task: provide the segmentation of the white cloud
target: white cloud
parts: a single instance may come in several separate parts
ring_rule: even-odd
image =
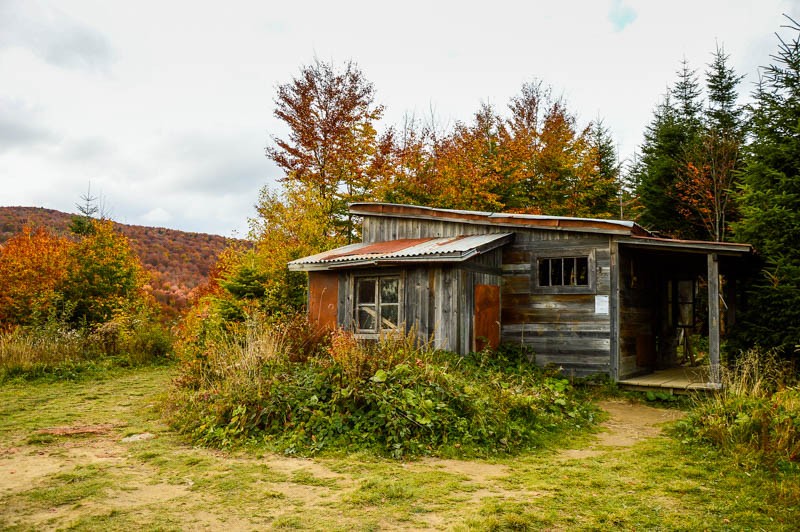
[[[96,30],[75,20],[56,7],[32,0],[4,0],[0,5],[0,47],[20,46],[29,49],[48,63],[65,68],[75,68],[108,73],[112,61],[113,53],[110,43],[104,35]]]
[[[272,115],[275,88],[295,76],[315,56],[327,61],[355,60],[375,86],[379,101],[386,105],[384,125],[398,125],[408,112],[427,117],[432,107],[443,124],[470,119],[482,100],[503,108],[524,82],[538,77],[562,93],[584,122],[601,116],[618,141],[622,158],[632,155],[654,108],[685,56],[701,73],[717,43],[723,44],[738,72],[748,75],[744,92],[778,46],[774,33],[786,22],[781,13],[800,15],[800,2],[785,0],[675,0],[667,3],[648,0],[587,0],[572,2],[460,1],[384,3],[362,1],[273,3],[233,0],[224,4],[182,1],[98,2],[94,0],[0,0],[0,203],[42,206],[71,211],[90,181],[120,221],[139,224],[160,223],[187,230],[243,235],[261,186],[274,183],[281,173],[263,154],[271,135],[285,138],[285,126]]]

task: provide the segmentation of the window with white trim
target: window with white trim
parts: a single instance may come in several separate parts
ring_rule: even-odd
[[[360,277],[355,279],[355,327],[357,333],[372,334],[397,330],[400,322],[401,305],[400,300],[400,276],[377,276],[375,277]]]

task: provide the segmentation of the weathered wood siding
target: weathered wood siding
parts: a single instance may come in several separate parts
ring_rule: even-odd
[[[401,320],[407,330],[414,330],[422,341],[432,341],[435,347],[464,354],[474,350],[474,286],[478,284],[499,286],[501,282],[501,267],[502,251],[497,249],[456,265],[436,264],[397,268],[358,270],[348,270],[339,275],[338,321],[341,327],[353,329],[354,313],[353,288],[355,279],[362,275],[399,275],[403,286]]]
[[[363,219],[362,234],[365,242],[377,242],[395,239],[456,236],[514,231],[515,241],[500,250],[481,256],[459,268],[429,267],[433,300],[428,299],[428,311],[433,308],[432,330],[436,346],[462,353],[474,349],[473,310],[474,285],[479,284],[501,285],[501,338],[503,342],[524,343],[534,350],[537,364],[543,365],[552,363],[564,368],[565,373],[578,376],[611,372],[611,329],[609,312],[596,312],[596,296],[610,296],[611,284],[610,236],[597,234],[518,228],[508,229],[500,227],[447,221],[368,216]],[[548,294],[537,291],[534,285],[534,265],[537,255],[589,255],[594,273],[593,285],[581,293]],[[406,307],[411,313],[410,305],[423,305],[421,293],[409,299]]]
[[[539,365],[554,364],[563,368],[565,373],[580,376],[610,372],[611,356],[610,341],[611,333],[609,312],[597,312],[597,296],[610,296],[610,261],[609,240],[608,236],[579,233],[529,230],[517,232],[513,244],[506,247],[503,257],[502,341],[509,343],[522,343],[534,349],[536,361]],[[546,256],[554,254],[573,255],[591,255],[590,265],[594,270],[594,285],[582,293],[541,293],[535,285],[535,267],[537,256]]]
[[[451,236],[509,232],[514,232],[510,229],[483,225],[434,220],[392,218],[388,217],[374,217],[368,216],[363,218],[362,231],[362,241],[369,243],[408,238],[446,237]]]

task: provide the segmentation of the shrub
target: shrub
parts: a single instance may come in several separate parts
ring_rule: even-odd
[[[199,443],[221,446],[257,440],[283,452],[307,454],[325,450],[368,450],[397,457],[431,454],[484,455],[513,452],[542,445],[555,435],[592,423],[594,410],[579,400],[566,379],[541,372],[530,364],[498,365],[486,363],[488,352],[474,357],[461,357],[419,345],[413,332],[407,336],[387,336],[369,343],[360,342],[347,332],[335,331],[327,350],[318,349],[302,363],[292,354],[286,328],[250,324],[247,338],[222,340],[183,361],[181,375],[176,379],[171,401],[172,424]]]
[[[92,328],[72,328],[53,314],[41,324],[15,328],[7,333],[0,333],[0,379],[11,376],[36,377],[47,374],[55,376],[68,376],[83,372],[97,364],[129,366],[149,363],[165,360],[172,350],[172,339],[170,334],[153,319],[145,314],[126,315],[121,313],[110,321]]]
[[[789,462],[800,462],[800,392],[792,373],[776,352],[753,349],[742,354],[731,368],[723,370],[723,388],[712,396],[698,399],[697,404],[685,419],[677,425],[678,432],[688,441],[704,441],[738,456],[744,461],[750,461],[773,466]]]

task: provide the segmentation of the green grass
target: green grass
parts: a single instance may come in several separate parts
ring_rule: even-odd
[[[618,529],[633,530],[793,530],[800,511],[800,482],[796,469],[772,470],[741,466],[713,448],[664,437],[649,439],[629,448],[601,448],[586,458],[568,458],[553,449],[506,458],[463,462],[433,459],[404,462],[361,453],[309,459],[273,454],[255,445],[234,452],[195,448],[165,425],[158,404],[173,374],[169,367],[147,367],[118,371],[101,380],[0,384],[0,529],[157,530],[222,529],[378,530],[387,528],[464,530]],[[73,436],[40,434],[47,427],[111,425],[106,432]],[[155,439],[125,444],[119,442],[125,435],[153,432]],[[583,436],[571,445],[578,449],[592,446],[591,437]]]

